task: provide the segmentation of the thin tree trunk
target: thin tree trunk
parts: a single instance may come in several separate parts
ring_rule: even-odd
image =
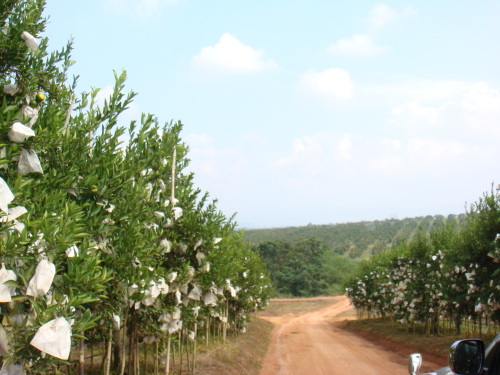
[[[186,354],[186,361],[187,371],[189,374],[190,370],[190,363],[191,363],[189,355],[189,346],[190,348],[189,341],[187,331],[187,329],[186,329],[184,334],[185,338],[184,339],[184,343]]]
[[[179,364],[180,362],[179,369],[179,375],[183,374],[182,373],[182,361],[183,357],[182,352],[182,346],[184,338],[183,330],[182,328],[179,334]]]
[[[159,352],[159,343],[158,339],[155,343],[155,351],[156,355],[154,361],[154,375],[158,375],[158,367],[159,356],[158,358]]]
[[[143,343],[143,348],[144,364],[144,373],[147,374],[147,346],[148,346],[144,341]]]
[[[209,340],[210,328],[210,317],[208,317],[206,321],[206,345],[208,348],[209,344]]]
[[[134,332],[135,321],[133,318],[132,321],[133,322],[129,333],[129,339],[128,358],[128,373],[130,374],[132,373],[133,363],[133,353],[134,353],[133,349],[133,345],[134,341],[133,342]]]
[[[229,302],[227,300],[226,304],[225,315],[225,322],[223,322],[223,342],[227,341],[226,340],[227,331],[228,319],[228,310],[229,312],[228,306]]]
[[[165,375],[169,375],[170,371],[170,352],[171,340],[171,336],[172,335],[168,334],[167,339],[166,359],[165,371]]]
[[[85,362],[84,347],[84,339],[80,339],[80,344],[79,363],[79,375],[84,375],[84,366]],[[83,335],[83,331],[79,334]]]
[[[124,320],[122,325],[123,335],[121,341],[121,364],[120,375],[124,375],[126,360],[126,355],[125,357],[126,349],[126,340],[127,322],[129,310],[128,306],[127,305],[125,312]]]
[[[194,327],[194,337],[193,350],[192,369],[192,373],[195,374],[196,370],[196,359],[197,341],[197,322],[195,322]]]
[[[109,338],[106,353],[106,370],[105,374],[108,375],[110,374],[111,359],[112,343],[113,343],[112,338],[113,330],[114,329],[110,328],[109,333]]]
[[[135,326],[134,333],[134,375],[139,375],[139,348],[138,339],[139,341],[138,326],[136,321],[134,325]]]
[[[115,373],[121,370],[121,359],[123,350],[122,346],[124,346],[124,344],[121,339],[122,337],[122,333],[121,329],[113,329],[113,360],[112,369],[113,367]]]
[[[90,355],[91,353],[90,364],[91,370],[94,370],[94,346],[92,342],[89,342],[90,348]]]

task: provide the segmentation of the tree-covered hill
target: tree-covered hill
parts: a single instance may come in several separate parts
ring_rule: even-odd
[[[464,220],[465,214],[455,215],[451,214],[446,217],[441,215],[396,219],[391,219],[350,223],[318,225],[310,224],[306,226],[262,229],[252,229],[244,230],[244,239],[254,245],[269,241],[271,242],[282,241],[294,243],[303,239],[315,238],[328,248],[333,250],[336,254],[348,256],[353,259],[367,258],[384,250],[400,244],[413,238],[419,229],[425,233],[429,233],[431,229],[439,227],[447,223],[454,222],[459,226]]]

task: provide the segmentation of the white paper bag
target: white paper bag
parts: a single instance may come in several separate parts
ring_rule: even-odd
[[[200,308],[202,307],[200,306],[196,306],[192,308],[193,314],[196,317],[198,317]]]
[[[183,323],[183,321],[181,320],[173,320],[169,323],[168,324],[168,330],[169,334],[172,334],[182,329]]]
[[[41,260],[36,269],[35,274],[30,281],[27,290],[26,295],[36,297],[45,295],[49,290],[56,272],[55,265],[47,260]]]
[[[169,273],[167,276],[167,280],[171,283],[177,278],[178,273],[174,271],[174,272]]]
[[[195,300],[200,300],[202,291],[200,287],[198,286],[194,286],[194,287],[191,291],[188,296],[188,298]]]
[[[19,174],[23,175],[29,173],[44,173],[41,166],[40,161],[35,151],[30,149],[22,149],[19,159],[18,166],[19,170]]]
[[[162,219],[166,216],[165,215],[163,212],[159,211],[154,211],[153,215],[154,214],[158,219]]]
[[[7,222],[12,221],[23,215],[28,212],[25,207],[21,206],[17,206],[15,207],[9,208],[6,216],[4,216],[0,217],[0,222]]]
[[[4,84],[3,92],[8,95],[12,96],[16,94],[19,91],[18,88],[17,84],[6,84],[5,86]]]
[[[9,138],[12,142],[21,143],[25,141],[28,137],[35,136],[35,132],[30,128],[26,126],[19,122],[17,122],[13,124],[8,132],[8,136]]]
[[[60,317],[46,323],[40,327],[32,340],[30,344],[43,352],[66,361],[69,357],[71,346],[71,327],[68,321],[64,318]]]
[[[149,336],[145,336],[143,340],[144,344],[149,345],[155,342],[156,341],[156,337],[153,335],[147,335]]]
[[[7,364],[5,361],[0,371],[0,375],[25,375],[26,373],[23,366],[22,365],[12,364]]]
[[[217,296],[211,291],[206,293],[205,293],[203,297],[203,301],[205,304],[206,305],[210,305],[214,306],[217,305]]]
[[[201,270],[205,272],[209,272],[210,270],[211,264],[208,260],[203,266],[201,269]]]
[[[65,252],[68,257],[78,257],[79,255],[79,250],[77,246],[76,245],[72,245],[72,246],[68,248]]]
[[[188,294],[189,287],[187,283],[182,285],[181,285],[179,289],[182,294]]]
[[[197,262],[198,260],[198,265],[201,266],[202,260],[206,258],[206,255],[203,253],[199,251],[197,251],[196,256]]]
[[[14,198],[14,196],[12,192],[5,181],[0,177],[0,209],[6,213],[8,214],[8,206]]]
[[[24,231],[25,227],[24,223],[20,222],[16,220],[13,220],[13,224],[11,228],[8,229],[14,229],[21,233]]]
[[[115,314],[113,314],[112,319],[113,326],[115,330],[119,330],[121,327],[121,320],[119,316]]]
[[[15,289],[16,288],[3,284],[7,281],[16,281],[17,277],[15,273],[11,270],[7,270],[3,264],[1,269],[0,267],[0,302],[10,302],[12,301],[11,297],[16,294]]]
[[[23,31],[21,34],[21,38],[25,41],[26,45],[33,51],[37,51],[39,45],[36,39],[29,33],[27,31]]]
[[[169,286],[165,281],[163,278],[160,278],[157,284],[157,286],[161,294],[167,294],[169,291]]]
[[[180,218],[183,214],[183,212],[182,208],[178,207],[175,207],[171,210],[173,211],[174,219],[176,220]]]
[[[166,239],[162,239],[159,244],[160,247],[164,249],[162,254],[169,253],[171,250],[172,243],[168,240]]]
[[[157,285],[154,281],[152,281],[149,288],[144,292],[144,295],[148,297],[141,302],[146,306],[149,306],[153,304],[160,293],[160,290]]]
[[[181,317],[181,311],[177,306],[172,314],[172,319],[177,320],[179,320]]]

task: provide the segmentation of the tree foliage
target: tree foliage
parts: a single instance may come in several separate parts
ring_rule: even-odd
[[[343,280],[355,271],[355,262],[340,255],[329,249],[316,238],[302,239],[293,243],[281,241],[269,241],[253,246],[260,255],[267,266],[275,290],[275,294],[279,295],[302,296],[313,296],[341,292]]]
[[[390,315],[403,324],[413,327],[415,323],[426,324],[430,331],[437,333],[439,319],[448,319],[454,321],[456,330],[460,332],[462,322],[466,319],[476,321],[486,320],[498,323],[500,319],[500,287],[498,283],[500,256],[500,187],[487,193],[471,206],[466,215],[465,222],[457,229],[453,223],[434,228],[429,236],[422,230],[411,240],[387,253],[376,256],[362,263],[356,276],[349,282],[348,295],[355,306],[373,316]]]
[[[68,83],[68,72],[72,64],[70,43],[60,51],[48,53],[48,40],[42,37],[45,25],[43,0],[7,0],[0,3],[0,130],[3,134],[0,149],[0,232],[2,236],[0,243],[0,354],[4,371],[15,373],[25,370],[32,374],[59,373],[61,365],[69,363],[69,354],[55,353],[51,348],[66,352],[64,344],[68,339],[72,347],[88,339],[103,343],[115,340],[115,373],[124,373],[124,340],[156,342],[163,348],[177,332],[192,337],[198,324],[213,322],[227,329],[243,331],[249,313],[266,305],[269,295],[269,280],[261,260],[242,239],[242,234],[235,231],[235,222],[217,209],[216,202],[194,185],[192,173],[186,173],[188,147],[181,139],[182,124],[178,122],[161,125],[154,115],[147,114],[125,126],[119,117],[131,104],[135,93],[125,94],[126,72],[115,73],[115,85],[112,94],[101,103],[98,99],[98,89],[77,95],[75,78]],[[55,323],[64,325],[66,333],[41,348],[34,338]],[[134,359],[134,374],[138,368]]]

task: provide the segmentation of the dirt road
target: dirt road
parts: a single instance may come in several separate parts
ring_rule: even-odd
[[[348,332],[335,327],[331,323],[337,319],[345,319],[337,317],[352,308],[347,297],[335,297],[330,305],[320,309],[298,315],[292,315],[281,317],[263,318],[272,322],[276,325],[273,331],[271,342],[260,375],[314,375],[318,374],[339,375],[396,375],[408,374],[407,367],[407,358],[387,351],[363,339]]]

